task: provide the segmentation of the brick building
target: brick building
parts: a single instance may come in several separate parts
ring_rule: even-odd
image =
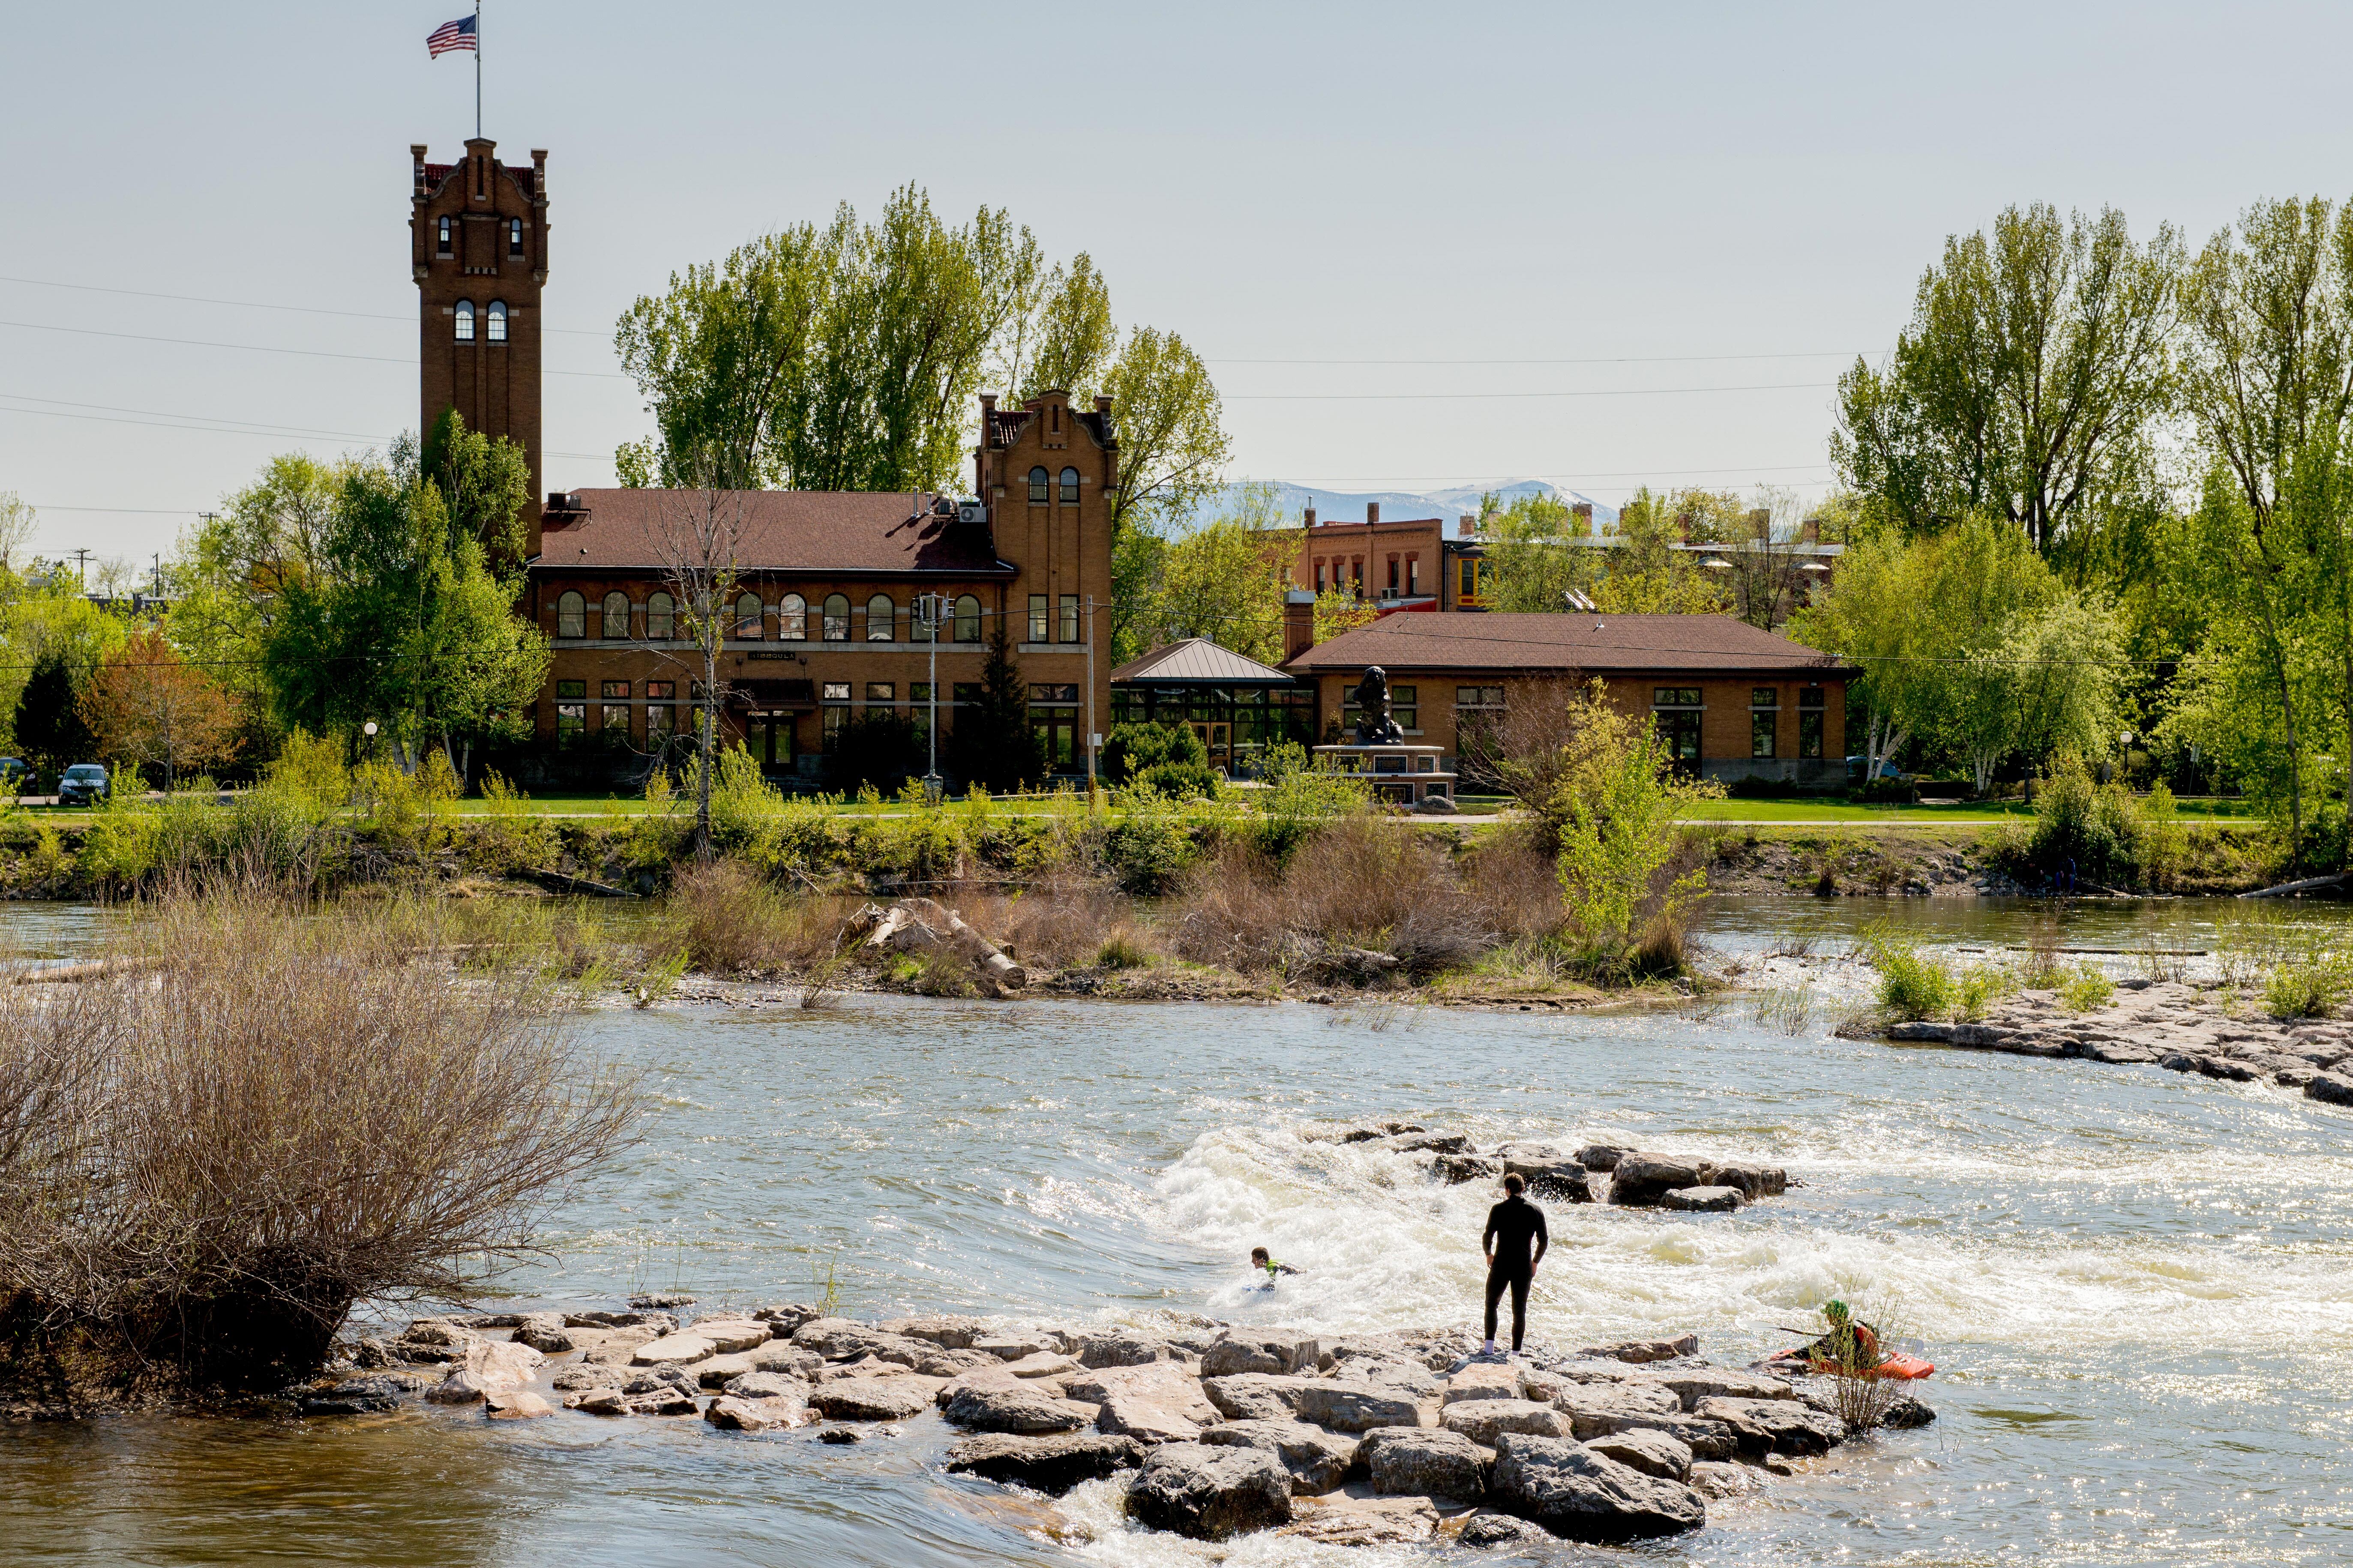
[[[1319,519],[1314,508],[1305,509],[1300,554],[1291,571],[1295,586],[1315,593],[1339,588],[1388,610],[1452,610],[1479,608],[1479,562],[1482,554],[1472,518],[1461,517],[1456,540],[1447,540],[1442,518],[1382,521],[1379,504],[1372,501],[1362,522]]]
[[[532,500],[527,504],[528,552],[537,552],[542,459],[541,293],[547,277],[546,151],[534,149],[530,169],[511,168],[496,158],[493,140],[469,139],[462,162],[428,163],[427,145],[412,144],[412,270],[420,296],[420,437],[430,434],[444,411],[455,407],[471,430],[508,438],[524,449],[530,467]]]
[[[1118,447],[1106,398],[1091,410],[1073,409],[1066,394],[1052,391],[1009,412],[984,396],[975,473],[978,501],[910,492],[724,491],[715,504],[741,521],[740,587],[721,658],[725,727],[771,773],[822,780],[832,742],[857,713],[888,710],[928,730],[934,661],[944,741],[959,705],[976,700],[988,639],[1005,623],[1028,688],[1029,720],[1057,773],[1084,774],[1087,740],[1110,716],[1109,662],[1092,645],[1109,627],[1111,529],[1106,489],[1116,483]],[[531,608],[554,651],[536,729],[544,743],[632,756],[689,731],[702,667],[664,572],[665,539],[709,500],[707,493],[607,488],[550,494],[539,554],[529,569]],[[923,595],[944,601],[937,635],[915,612]]]
[[[1283,668],[1315,683],[1326,732],[1352,728],[1356,714],[1349,697],[1368,666],[1381,666],[1389,679],[1395,714],[1410,741],[1443,746],[1451,768],[1460,757],[1460,735],[1518,702],[1541,700],[1566,681],[1601,679],[1612,701],[1630,713],[1651,717],[1679,763],[1699,775],[1729,780],[1755,776],[1801,785],[1833,785],[1844,783],[1845,683],[1853,673],[1828,655],[1726,616],[1505,613],[1393,615],[1311,647],[1312,629],[1300,629],[1313,605],[1303,592],[1290,607],[1293,653]]]
[[[1112,489],[1119,482],[1118,441],[1107,398],[1082,410],[1057,390],[1008,410],[979,398],[971,500],[929,493],[728,492],[715,503],[738,523],[740,585],[721,658],[723,726],[773,773],[822,780],[829,742],[856,714],[886,710],[928,727],[934,661],[943,732],[979,688],[987,641],[1005,625],[1028,689],[1029,719],[1057,772],[1084,773],[1089,736],[1109,720],[1109,658],[1094,657],[1097,634],[1109,632]],[[552,671],[533,711],[542,759],[573,759],[577,771],[627,773],[691,729],[702,668],[664,566],[680,552],[666,546],[709,493],[604,488],[542,492],[541,294],[548,274],[545,152],[534,150],[530,169],[507,167],[479,137],[458,163],[428,163],[425,145],[412,146],[412,267],[419,291],[421,430],[454,406],[471,428],[522,446],[533,478],[524,612],[552,639]],[[944,611],[936,630],[915,608],[934,595]]]

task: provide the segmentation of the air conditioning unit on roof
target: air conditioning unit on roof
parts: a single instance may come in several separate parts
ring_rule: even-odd
[[[978,523],[984,520],[985,513],[983,503],[976,499],[965,499],[956,503],[956,513],[958,521],[965,523]]]

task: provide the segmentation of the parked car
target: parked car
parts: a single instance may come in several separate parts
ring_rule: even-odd
[[[107,797],[110,788],[108,774],[102,765],[95,763],[81,763],[69,766],[61,776],[58,790],[58,799],[60,805],[88,805],[92,800]]]
[[[4,787],[12,795],[23,794],[31,781],[33,770],[23,759],[11,756],[0,756],[0,787]]]

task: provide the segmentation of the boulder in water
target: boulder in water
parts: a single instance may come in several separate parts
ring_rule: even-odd
[[[1572,1418],[1547,1405],[1515,1399],[1480,1399],[1448,1405],[1440,1420],[1446,1430],[1461,1434],[1482,1447],[1493,1447],[1502,1433],[1512,1432],[1530,1435],[1565,1437],[1572,1435]]]
[[[1366,1434],[1361,1452],[1376,1494],[1411,1495],[1473,1500],[1485,1495],[1491,1454],[1457,1431],[1409,1428],[1380,1428]]]
[[[1586,1445],[1592,1451],[1650,1475],[1688,1483],[1695,1460],[1687,1445],[1662,1432],[1633,1429],[1588,1440]]]
[[[1291,1522],[1293,1478],[1275,1455],[1256,1447],[1180,1443],[1159,1447],[1147,1454],[1125,1500],[1128,1513],[1145,1525],[1202,1540],[1219,1541],[1239,1533]]]
[[[1621,1156],[1612,1173],[1609,1202],[1620,1206],[1651,1206],[1668,1191],[1703,1185],[1706,1183],[1706,1163],[1694,1158],[1630,1151]]]
[[[1847,1428],[1837,1417],[1810,1408],[1795,1399],[1754,1399],[1718,1396],[1701,1400],[1693,1413],[1698,1419],[1719,1422],[1729,1427],[1742,1455],[1757,1458],[1766,1454],[1812,1455],[1824,1453],[1845,1439]]]
[[[912,1379],[869,1377],[847,1379],[822,1384],[811,1392],[809,1406],[828,1419],[848,1421],[889,1421],[905,1419],[920,1413],[931,1404],[929,1389]]]
[[[1414,1427],[1421,1423],[1420,1403],[1409,1390],[1368,1381],[1335,1381],[1303,1379],[1293,1406],[1299,1418],[1344,1432],[1366,1432],[1377,1427]]]
[[[1060,1495],[1083,1481],[1101,1479],[1141,1465],[1144,1449],[1130,1437],[1087,1433],[1050,1436],[986,1435],[963,1438],[951,1447],[946,1458],[949,1472],[975,1474],[996,1482],[1018,1484],[1050,1495]]]
[[[1731,1213],[1742,1206],[1743,1199],[1738,1188],[1723,1185],[1707,1185],[1674,1189],[1661,1194],[1657,1205],[1669,1211],[1700,1213]]]
[[[1705,1505],[1698,1493],[1680,1482],[1649,1475],[1566,1439],[1505,1434],[1498,1443],[1492,1499],[1499,1506],[1539,1524],[1558,1536],[1585,1542],[1610,1542],[1669,1535],[1697,1529],[1705,1522]]]
[[[1429,1499],[1417,1497],[1337,1498],[1309,1507],[1290,1524],[1279,1528],[1274,1533],[1327,1545],[1350,1547],[1419,1544],[1432,1540],[1440,1516]]]
[[[950,1400],[941,1414],[951,1423],[976,1430],[1029,1435],[1071,1431],[1093,1423],[1097,1414],[1096,1408],[1056,1397],[1030,1387],[1001,1388],[968,1387]]]
[[[1533,1548],[1552,1541],[1551,1533],[1539,1527],[1508,1513],[1482,1511],[1469,1518],[1456,1537],[1460,1544],[1466,1547],[1484,1549],[1504,1548]]]
[[[1318,1340],[1292,1333],[1229,1331],[1208,1346],[1200,1358],[1200,1375],[1206,1378],[1247,1373],[1292,1374],[1316,1368],[1323,1349]]]
[[[1296,1415],[1296,1406],[1303,1391],[1316,1380],[1295,1376],[1251,1373],[1205,1379],[1201,1387],[1206,1397],[1228,1420],[1289,1419]]]
[[[1288,1420],[1248,1420],[1210,1426],[1202,1431],[1198,1441],[1213,1446],[1257,1447],[1274,1454],[1292,1475],[1294,1496],[1320,1495],[1338,1489],[1358,1466],[1361,1440],[1356,1436],[1335,1433],[1305,1423]]]
[[[2336,1071],[2317,1072],[2304,1087],[2305,1097],[2325,1103],[2342,1106],[2353,1105],[2353,1076]]]

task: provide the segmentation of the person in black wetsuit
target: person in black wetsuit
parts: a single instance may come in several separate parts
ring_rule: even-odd
[[[1482,1243],[1490,1267],[1486,1282],[1483,1354],[1497,1354],[1495,1340],[1499,1301],[1506,1287],[1511,1291],[1513,1320],[1512,1352],[1518,1354],[1525,1336],[1526,1300],[1535,1268],[1549,1247],[1548,1232],[1544,1213],[1524,1198],[1525,1180],[1514,1172],[1504,1177],[1505,1198],[1491,1208]]]

